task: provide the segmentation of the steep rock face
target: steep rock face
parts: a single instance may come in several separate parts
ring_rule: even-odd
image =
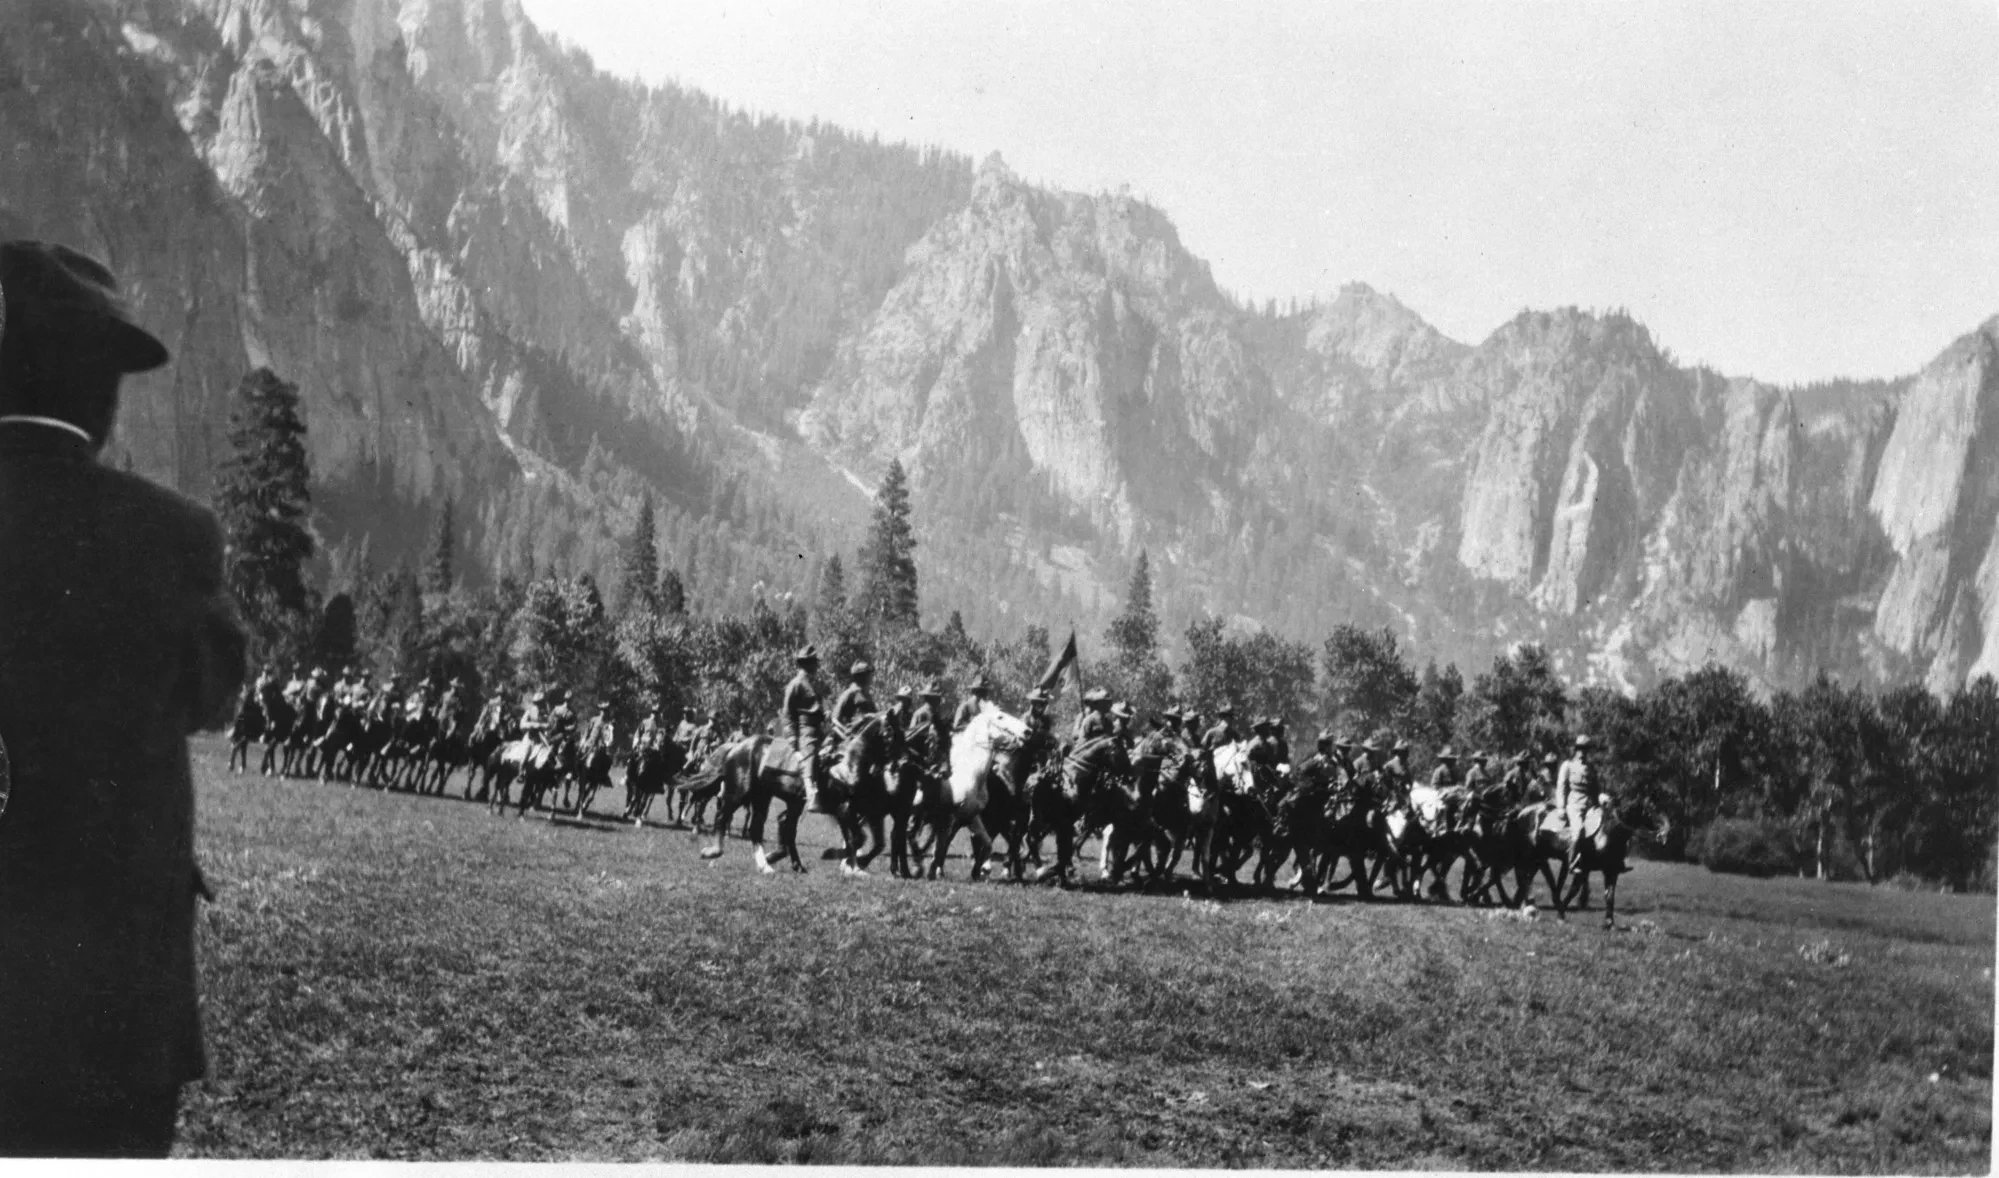
[[[0,168],[0,234],[59,240],[107,260],[142,318],[183,362],[127,382],[115,446],[138,472],[202,494],[221,443],[219,424],[245,363],[234,298],[242,265],[242,241],[226,197],[180,134],[173,109],[116,31],[62,0],[29,0],[0,6],[0,143],[10,164]]]
[[[843,350],[801,421],[804,434],[848,465],[873,474],[895,455],[926,477],[941,463],[1015,461],[1015,474],[1039,474],[1098,525],[1130,540],[1143,516],[1170,513],[1199,521],[1250,453],[1273,408],[1266,383],[1233,329],[1204,266],[1188,256],[1159,212],[1124,197],[1090,198],[1039,193],[1019,183],[995,157],[981,169],[969,205],[911,249],[908,276],[890,292],[866,329]]]
[[[1782,389],[1675,366],[1627,316],[1526,313],[1474,348],[1449,340],[1392,297],[1357,284],[1290,315],[1242,306],[1219,290],[1161,212],[1123,196],[1049,192],[945,153],[875,145],[829,127],[749,117],[684,89],[617,83],[537,31],[511,0],[21,0],[0,7],[0,142],[21,165],[0,170],[0,232],[60,238],[108,258],[178,357],[174,368],[134,383],[116,458],[199,495],[209,489],[230,391],[247,366],[268,361],[303,387],[328,538],[367,534],[388,559],[411,549],[440,496],[456,496],[480,564],[571,561],[602,571],[642,489],[665,496],[688,571],[739,607],[754,583],[796,588],[801,553],[850,546],[868,482],[896,455],[916,472],[926,612],[959,608],[985,630],[1072,612],[1085,631],[1102,624],[1136,547],[1150,547],[1168,634],[1205,609],[1311,637],[1338,621],[1395,626],[1423,652],[1471,666],[1522,637],[1548,642],[1566,667],[1632,686],[1721,657],[1776,685],[1825,668],[1948,685],[1999,664],[1992,323],[1955,345],[1911,383]]]
[[[1874,614],[1874,630],[1891,648],[1927,661],[1932,687],[1954,685],[1968,674],[1999,670],[1999,582],[1995,582],[1995,514],[1999,514],[1999,319],[1957,341],[1918,375],[1902,398],[1868,503],[1898,558]]]
[[[1819,666],[1858,671],[1865,663],[1856,638],[1864,629],[1851,603],[1884,575],[1886,549],[1877,532],[1864,525],[1864,500],[1888,421],[1886,394],[1827,398],[1696,371],[1691,374],[1702,421],[1696,441],[1685,453],[1673,491],[1644,545],[1636,599],[1617,621],[1616,637],[1603,643],[1598,662],[1624,681],[1641,681],[1715,659],[1742,668],[1769,685],[1808,676]]]
[[[1486,391],[1490,409],[1465,484],[1458,558],[1468,569],[1509,584],[1547,610],[1571,615],[1605,591],[1621,567],[1630,565],[1674,485],[1683,455],[1697,435],[1694,391],[1685,375],[1664,362],[1642,327],[1621,316],[1598,318],[1569,311],[1524,315],[1502,329],[1468,362],[1461,379]]]

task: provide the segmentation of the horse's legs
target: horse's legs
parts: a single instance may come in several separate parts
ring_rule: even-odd
[[[993,840],[984,824],[982,815],[974,815],[967,825],[973,845],[973,862],[970,877],[975,880],[983,878],[986,873],[986,866],[990,858],[993,846]]]
[[[780,846],[780,860],[789,859],[794,873],[805,873],[807,869],[799,855],[796,843],[797,828],[803,812],[804,800],[802,795],[797,797],[787,796],[783,798],[784,808],[778,819],[778,834]]]
[[[1550,889],[1552,901],[1556,909],[1558,919],[1566,920],[1567,900],[1565,893],[1569,875],[1569,864],[1565,857],[1558,874],[1545,859],[1541,869]]]
[[[908,822],[909,814],[907,807],[899,805],[893,808],[888,825],[890,864],[891,874],[897,878],[909,878],[908,852],[909,840]]]
[[[743,835],[753,846],[753,855],[761,873],[769,874],[775,871],[770,865],[764,842],[765,827],[768,816],[770,797],[768,793],[758,791],[750,800],[745,819]],[[718,826],[723,824],[721,817],[718,813]]]
[[[1605,907],[1604,928],[1609,929],[1615,927],[1615,901],[1618,877],[1616,873],[1606,871],[1604,875],[1605,887]]]
[[[884,814],[877,812],[868,814],[865,820],[866,827],[865,832],[870,838],[866,852],[858,857],[855,864],[859,871],[866,872],[873,861],[878,858],[886,846]]]
[[[943,817],[935,823],[936,835],[932,861],[928,873],[928,878],[932,880],[940,878],[949,847],[960,824],[955,814]]]

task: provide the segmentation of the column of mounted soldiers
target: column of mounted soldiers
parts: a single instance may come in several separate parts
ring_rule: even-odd
[[[1067,731],[1058,731],[1048,691],[1038,686],[1027,694],[1017,758],[997,787],[1018,797],[1013,809],[993,815],[993,832],[1047,874],[1069,878],[1074,848],[1093,833],[1104,835],[1103,875],[1169,876],[1187,851],[1197,876],[1212,884],[1232,881],[1255,859],[1255,882],[1269,887],[1289,860],[1289,884],[1311,892],[1349,886],[1366,895],[1384,884],[1399,894],[1442,893],[1450,867],[1460,865],[1460,898],[1507,900],[1505,878],[1554,859],[1567,875],[1605,813],[1589,737],[1577,737],[1572,755],[1439,751],[1426,781],[1411,775],[1409,742],[1319,733],[1310,756],[1295,758],[1284,720],[1267,715],[1242,726],[1226,702],[1209,717],[1176,702],[1145,718],[1098,687],[1081,693],[1081,708]],[[853,773],[829,768],[829,757],[877,727],[884,752],[868,772],[907,776],[912,797],[897,813],[897,873],[916,874],[902,848],[950,834],[928,805],[947,794],[953,744],[984,711],[999,714],[988,678],[975,674],[949,713],[935,680],[877,699],[873,666],[853,663],[829,709],[817,649],[806,646],[766,733],[690,708],[673,724],[653,705],[625,740],[606,708],[579,717],[558,685],[513,698],[504,688],[480,702],[461,679],[426,684],[395,676],[375,684],[352,668],[300,670],[283,679],[267,668],[247,689],[232,734],[232,767],[249,768],[249,744],[263,743],[262,772],[442,793],[453,770],[467,769],[465,794],[500,807],[571,809],[580,816],[623,761],[627,820],[643,822],[655,798],[675,793],[668,820],[699,816],[722,785],[724,750],[755,741],[777,742],[794,756],[805,808],[847,819],[866,809]],[[883,847],[859,855],[866,836],[857,823],[848,839],[848,862],[861,870]],[[1042,863],[1039,842],[1053,835],[1057,861]]]

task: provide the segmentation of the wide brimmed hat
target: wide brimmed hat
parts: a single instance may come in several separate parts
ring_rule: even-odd
[[[1591,737],[1586,734],[1576,736],[1574,746],[1579,750],[1593,747],[1593,742]]]
[[[896,690],[894,698],[901,700],[908,700],[912,698],[912,689],[907,685],[902,685]]]
[[[821,660],[815,645],[809,644],[798,650],[794,657],[794,662],[799,664],[808,663],[816,663]]]
[[[1135,713],[1129,704],[1122,699],[1112,704],[1111,713],[1115,716],[1125,719],[1135,718]]]
[[[1093,706],[1102,704],[1106,705],[1110,702],[1110,698],[1106,690],[1100,687],[1090,689],[1084,693],[1082,699],[1085,704]]]
[[[1437,753],[1435,759],[1439,761],[1454,761],[1458,759],[1458,755],[1451,746],[1447,746]]]
[[[1050,702],[1052,696],[1046,691],[1038,687],[1029,692],[1026,698],[1031,703],[1045,703]]]
[[[920,693],[924,698],[941,698],[942,694],[941,684],[933,680],[924,685]]]
[[[874,670],[871,664],[865,660],[860,660],[851,665],[850,676],[855,677],[872,674]]]
[[[973,693],[982,693],[991,691],[989,682],[983,673],[977,673],[966,686],[967,691]]]
[[[115,276],[101,263],[64,245],[17,239],[0,245],[0,332],[51,333],[77,342],[121,372],[145,372],[166,365],[171,356],[163,342],[139,325],[126,300],[118,292]]]
[[[1232,718],[1235,713],[1235,709],[1233,705],[1229,703],[1223,703],[1216,711],[1217,716],[1225,718]]]

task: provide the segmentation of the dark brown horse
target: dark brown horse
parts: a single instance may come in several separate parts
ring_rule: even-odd
[[[764,846],[763,833],[769,806],[774,799],[784,806],[778,820],[779,861],[789,860],[795,873],[807,870],[796,850],[796,831],[806,800],[804,759],[788,742],[758,734],[730,744],[721,754],[710,782],[696,788],[704,792],[719,787],[718,809],[714,830],[714,842],[700,852],[703,859],[718,859],[723,853],[729,825],[737,810],[748,807],[751,814],[750,840],[756,870],[769,875],[775,872]]]
[[[1524,904],[1530,899],[1536,867],[1546,881],[1559,919],[1566,919],[1567,910],[1578,897],[1585,897],[1590,874],[1602,875],[1605,892],[1604,928],[1614,927],[1616,894],[1619,877],[1628,871],[1628,851],[1647,814],[1640,803],[1617,809],[1601,805],[1586,812],[1579,828],[1571,824],[1548,824],[1550,803],[1537,803],[1519,810],[1510,826],[1517,856],[1515,867],[1516,903]],[[1669,825],[1662,819],[1649,834],[1663,840]]]

